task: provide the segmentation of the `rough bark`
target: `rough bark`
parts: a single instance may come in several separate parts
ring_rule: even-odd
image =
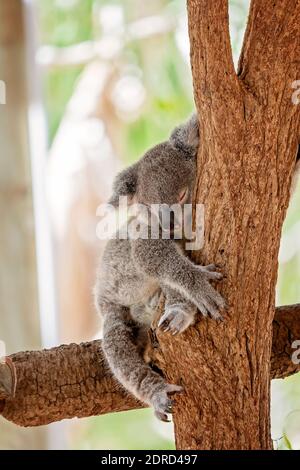
[[[143,406],[123,389],[115,380],[106,365],[101,348],[101,341],[96,341],[88,343],[64,345],[48,350],[40,351],[22,352],[10,356],[16,368],[17,384],[15,397],[0,400],[0,414],[8,420],[22,426],[33,426],[42,425],[68,418],[83,417],[133,409]]]
[[[10,368],[6,365],[0,363],[0,414],[7,419],[21,426],[37,426],[74,417],[84,417],[139,408],[146,406],[138,402],[117,384],[105,362],[101,348],[101,340],[88,343],[65,345],[48,350],[16,353],[10,357],[16,369],[17,381],[16,393],[14,397],[9,397],[12,389],[11,385]],[[300,305],[289,306],[277,308],[273,326],[273,338],[271,368],[271,378],[284,378],[300,370],[300,364],[292,363],[291,356],[294,351],[292,344],[294,340],[300,339]],[[157,356],[157,351],[153,349],[152,356]],[[160,356],[161,364],[165,367]]]
[[[158,335],[166,374],[172,382],[184,384],[185,393],[178,398],[174,418],[177,449],[271,449],[270,424],[270,366],[272,325],[275,309],[275,292],[278,252],[282,225],[288,205],[291,175],[294,168],[299,137],[299,108],[292,103],[291,85],[298,73],[298,54],[300,43],[300,1],[253,0],[239,68],[239,76],[234,72],[228,29],[228,1],[188,0],[189,27],[195,98],[200,118],[201,146],[198,157],[198,180],[195,202],[205,203],[205,248],[194,255],[194,259],[205,264],[215,262],[220,265],[226,277],[219,287],[229,304],[224,323],[218,324],[206,319],[176,339],[167,335]]]
[[[297,354],[296,360],[291,356],[300,349],[298,344],[297,349],[293,343],[300,340],[300,304],[281,307],[276,308],[275,316],[273,321],[271,365],[271,379],[276,379],[285,378],[299,371],[300,371],[300,363],[297,363],[300,355]]]

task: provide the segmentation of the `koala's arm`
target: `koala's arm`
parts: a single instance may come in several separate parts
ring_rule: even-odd
[[[145,240],[138,239],[133,241],[133,258],[138,270],[143,272],[155,279],[157,279],[161,286],[166,286],[178,292],[197,307],[204,316],[209,315],[216,319],[222,319],[219,310],[225,307],[225,302],[221,295],[211,286],[209,280],[218,280],[223,277],[220,273],[215,271],[215,265],[203,266],[197,266],[184,255],[173,241],[160,239],[156,240],[149,239]]]

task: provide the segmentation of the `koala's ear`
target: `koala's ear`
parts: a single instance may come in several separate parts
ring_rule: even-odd
[[[113,186],[113,192],[111,197],[107,203],[115,207],[119,207],[119,198],[123,196],[127,196],[128,200],[128,204],[133,203],[133,199],[136,192],[137,182],[138,166],[138,162],[125,169],[117,175],[114,181]]]
[[[173,146],[178,149],[183,151],[187,156],[192,157],[196,155],[199,145],[199,127],[198,116],[194,113],[187,122],[175,128],[172,133],[170,137],[170,141]]]

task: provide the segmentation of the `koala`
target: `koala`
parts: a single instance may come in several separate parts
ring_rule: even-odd
[[[95,290],[95,299],[96,307],[103,319],[103,336],[102,347],[109,366],[119,383],[140,400],[153,407],[156,416],[163,421],[167,421],[172,409],[171,395],[182,390],[181,386],[169,383],[144,360],[143,353],[147,343],[147,334],[162,291],[165,297],[165,307],[164,312],[158,323],[158,328],[174,335],[182,332],[194,323],[198,309],[203,315],[218,320],[222,319],[220,312],[225,306],[224,300],[209,282],[223,278],[213,264],[206,266],[195,265],[185,254],[182,247],[182,241],[172,237],[165,239],[161,236],[157,238],[120,238],[116,237],[108,241],[98,269]],[[199,143],[199,132],[197,115],[193,115],[188,121],[174,130],[168,140],[153,147],[139,161],[120,173],[115,179],[109,204],[118,208],[121,195],[126,197],[130,204],[139,203],[150,209],[152,204],[186,204],[191,202],[196,172],[196,156]],[[142,217],[139,222],[148,229],[147,222]],[[164,227],[160,227],[159,235],[162,235]]]

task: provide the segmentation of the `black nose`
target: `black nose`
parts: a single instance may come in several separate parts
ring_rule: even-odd
[[[182,225],[181,220],[178,220],[179,213],[176,218],[176,214],[172,211],[168,211],[167,209],[165,212],[163,207],[162,207],[159,212],[159,220],[160,226],[162,230],[165,234],[169,233],[170,235],[171,236],[182,227]]]

